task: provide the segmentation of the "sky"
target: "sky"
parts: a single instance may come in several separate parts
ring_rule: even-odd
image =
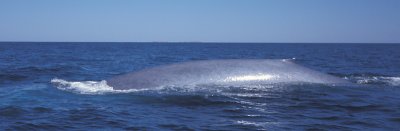
[[[263,42],[272,43],[276,42],[307,43],[400,43],[400,0],[0,0],[0,41],[50,41],[73,42]]]

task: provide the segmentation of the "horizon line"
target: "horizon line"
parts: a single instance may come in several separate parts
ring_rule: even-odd
[[[15,43],[29,43],[27,42],[34,43],[214,43],[218,44],[231,43],[236,43],[241,44],[239,43],[258,44],[400,44],[400,42],[220,42],[204,41],[206,42],[200,41],[0,41],[0,43],[8,43],[6,42]]]
[[[246,43],[251,44],[400,44],[399,42],[220,42],[204,41],[206,42],[200,41],[0,41],[0,43],[8,43],[6,42],[13,43],[29,43],[27,42],[34,43],[206,43],[225,44],[231,43],[233,44],[237,43],[238,44]]]

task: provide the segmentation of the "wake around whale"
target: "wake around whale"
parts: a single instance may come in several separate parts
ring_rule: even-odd
[[[289,83],[306,83],[329,84],[348,84],[349,82],[343,79],[319,72],[310,69],[294,63],[292,60],[282,59],[277,60],[259,59],[248,59],[246,60],[236,59],[230,60],[205,60],[179,63],[155,67],[118,76],[106,80],[106,84],[116,90],[143,89],[149,89],[170,86],[175,86],[179,87],[191,85],[221,85],[234,86],[249,85],[266,84]]]
[[[106,80],[98,81],[68,81],[61,79],[55,78],[51,80],[51,83],[55,84],[58,89],[70,91],[85,94],[101,94],[109,92],[119,93],[147,90],[162,89],[165,87],[176,87],[181,88],[202,86],[200,87],[216,87],[212,85],[235,87],[248,87],[253,85],[258,86],[277,84],[293,84],[304,83],[317,84],[340,85],[353,85],[346,80],[310,69],[294,63],[292,60],[284,59],[249,59],[245,60],[241,59],[232,59],[230,60],[205,60],[179,63],[168,65],[159,66],[117,76]]]

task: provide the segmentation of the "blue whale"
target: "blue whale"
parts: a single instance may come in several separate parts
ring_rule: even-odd
[[[110,79],[106,80],[108,85],[112,87],[116,90],[139,89],[156,88],[166,86],[177,86],[200,85],[205,85],[209,84],[216,85],[221,85],[236,86],[254,84],[266,84],[289,83],[307,83],[330,84],[349,84],[349,82],[343,79],[319,72],[310,69],[294,63],[292,60],[284,59],[233,59],[229,60],[205,60],[179,63],[155,67],[114,77]]]

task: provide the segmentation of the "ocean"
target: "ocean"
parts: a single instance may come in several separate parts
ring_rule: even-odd
[[[161,130],[396,130],[400,129],[400,44],[359,44],[265,43],[165,43],[161,42],[147,43],[76,42],[72,43],[64,42],[0,42],[0,130]],[[242,86],[236,87],[221,87],[211,86],[166,88],[134,91],[119,91],[104,87],[105,80],[118,75],[153,67],[175,63],[200,60],[217,60],[220,59],[292,59],[296,63],[305,67],[341,78],[355,84],[351,86],[342,85],[304,84],[272,85],[253,87]],[[69,82],[69,86],[57,86],[53,81]]]

